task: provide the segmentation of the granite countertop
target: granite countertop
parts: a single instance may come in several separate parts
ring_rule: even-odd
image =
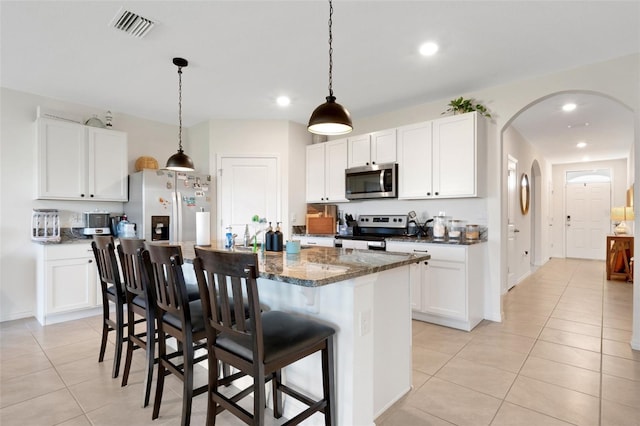
[[[486,242],[486,239],[470,240],[464,240],[442,239],[438,240],[431,237],[407,236],[401,235],[403,236],[389,236],[385,237],[386,241],[419,243],[439,244],[456,245],[471,245],[479,243]],[[293,234],[292,239],[299,237],[322,237],[340,239],[341,235],[313,234]]]
[[[419,253],[410,254],[326,247],[303,247],[299,254],[288,254],[284,252],[258,252],[259,266],[259,277],[306,287],[317,287],[391,269],[429,259],[431,255]],[[195,256],[194,242],[184,242],[180,243],[185,262],[190,263]],[[228,250],[214,244],[210,247],[202,247],[213,250]],[[252,250],[243,247],[238,247],[233,250],[246,252]]]
[[[400,242],[423,243],[435,244],[458,245],[471,245],[486,242],[486,240],[482,239],[473,240],[469,240],[461,239],[463,240],[441,239],[434,239],[431,237],[405,236],[399,236],[395,237],[386,237],[385,240],[388,241]]]

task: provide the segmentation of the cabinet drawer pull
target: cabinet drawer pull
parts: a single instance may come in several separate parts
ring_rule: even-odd
[[[425,249],[426,250],[422,250],[414,249],[413,251],[415,252],[426,253],[429,251]]]
[[[310,242],[312,241],[305,243],[308,245],[315,245],[318,243],[314,242]]]

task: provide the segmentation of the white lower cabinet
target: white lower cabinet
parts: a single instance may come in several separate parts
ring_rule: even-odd
[[[469,331],[475,327],[483,318],[484,300],[485,252],[486,244],[458,245],[397,242],[387,241],[387,251],[408,253],[417,252],[426,252],[431,255],[431,259],[412,266],[411,271],[411,302],[414,319],[420,320]]]
[[[37,265],[37,308],[36,316],[39,322],[43,325],[99,314],[101,304],[98,277],[93,254],[90,243],[73,243],[75,244],[43,245],[39,247]]]

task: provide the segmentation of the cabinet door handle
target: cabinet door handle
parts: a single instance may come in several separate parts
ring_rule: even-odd
[[[431,196],[431,192],[427,192],[427,196]]]
[[[428,263],[429,264],[427,260],[426,262],[425,260],[424,265],[427,265],[428,267]]]
[[[93,260],[89,259],[88,262],[89,263],[93,263]]]
[[[437,192],[433,193],[437,196],[439,195],[439,192]]]
[[[93,198],[94,196],[94,194],[91,194],[90,197]]]
[[[85,194],[80,194],[81,197],[85,197]]]
[[[377,163],[374,161],[371,163],[374,165]]]

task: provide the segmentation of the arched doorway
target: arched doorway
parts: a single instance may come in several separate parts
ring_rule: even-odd
[[[538,266],[542,265],[551,257],[564,257],[565,245],[564,199],[563,188],[559,192],[557,186],[560,180],[553,173],[554,164],[581,162],[586,165],[597,160],[626,157],[628,172],[617,177],[622,184],[621,197],[629,185],[628,176],[633,175],[629,154],[634,140],[633,114],[627,106],[605,94],[586,91],[562,91],[543,96],[525,106],[509,119],[501,130],[501,152],[503,176],[507,175],[508,160],[510,156],[518,158],[520,171],[530,173],[531,201],[530,215],[520,225],[518,238],[526,240],[517,251],[507,251],[507,256],[518,256],[522,270],[517,272],[522,279]],[[603,116],[617,121],[622,120],[626,123],[626,135],[612,137],[612,130],[605,140],[600,132],[608,130],[590,126],[588,121],[568,121],[564,130],[557,130],[558,138],[552,138],[553,123],[560,118],[572,117],[563,113],[561,106],[569,99],[580,99],[579,105],[584,111],[592,110],[601,124]],[[577,138],[570,138],[571,134],[579,134],[592,149],[592,158],[577,157],[567,160],[572,151],[576,151]],[[614,140],[624,142],[625,148],[621,151],[610,144]],[[541,139],[548,144],[546,148],[537,148],[535,144]],[[502,194],[508,193],[508,181],[502,181]],[[513,263],[507,259],[506,269]],[[503,218],[503,225],[505,230],[508,224]],[[503,276],[508,277],[508,269]],[[506,281],[501,288],[506,289]],[[504,203],[503,211],[507,210]]]

